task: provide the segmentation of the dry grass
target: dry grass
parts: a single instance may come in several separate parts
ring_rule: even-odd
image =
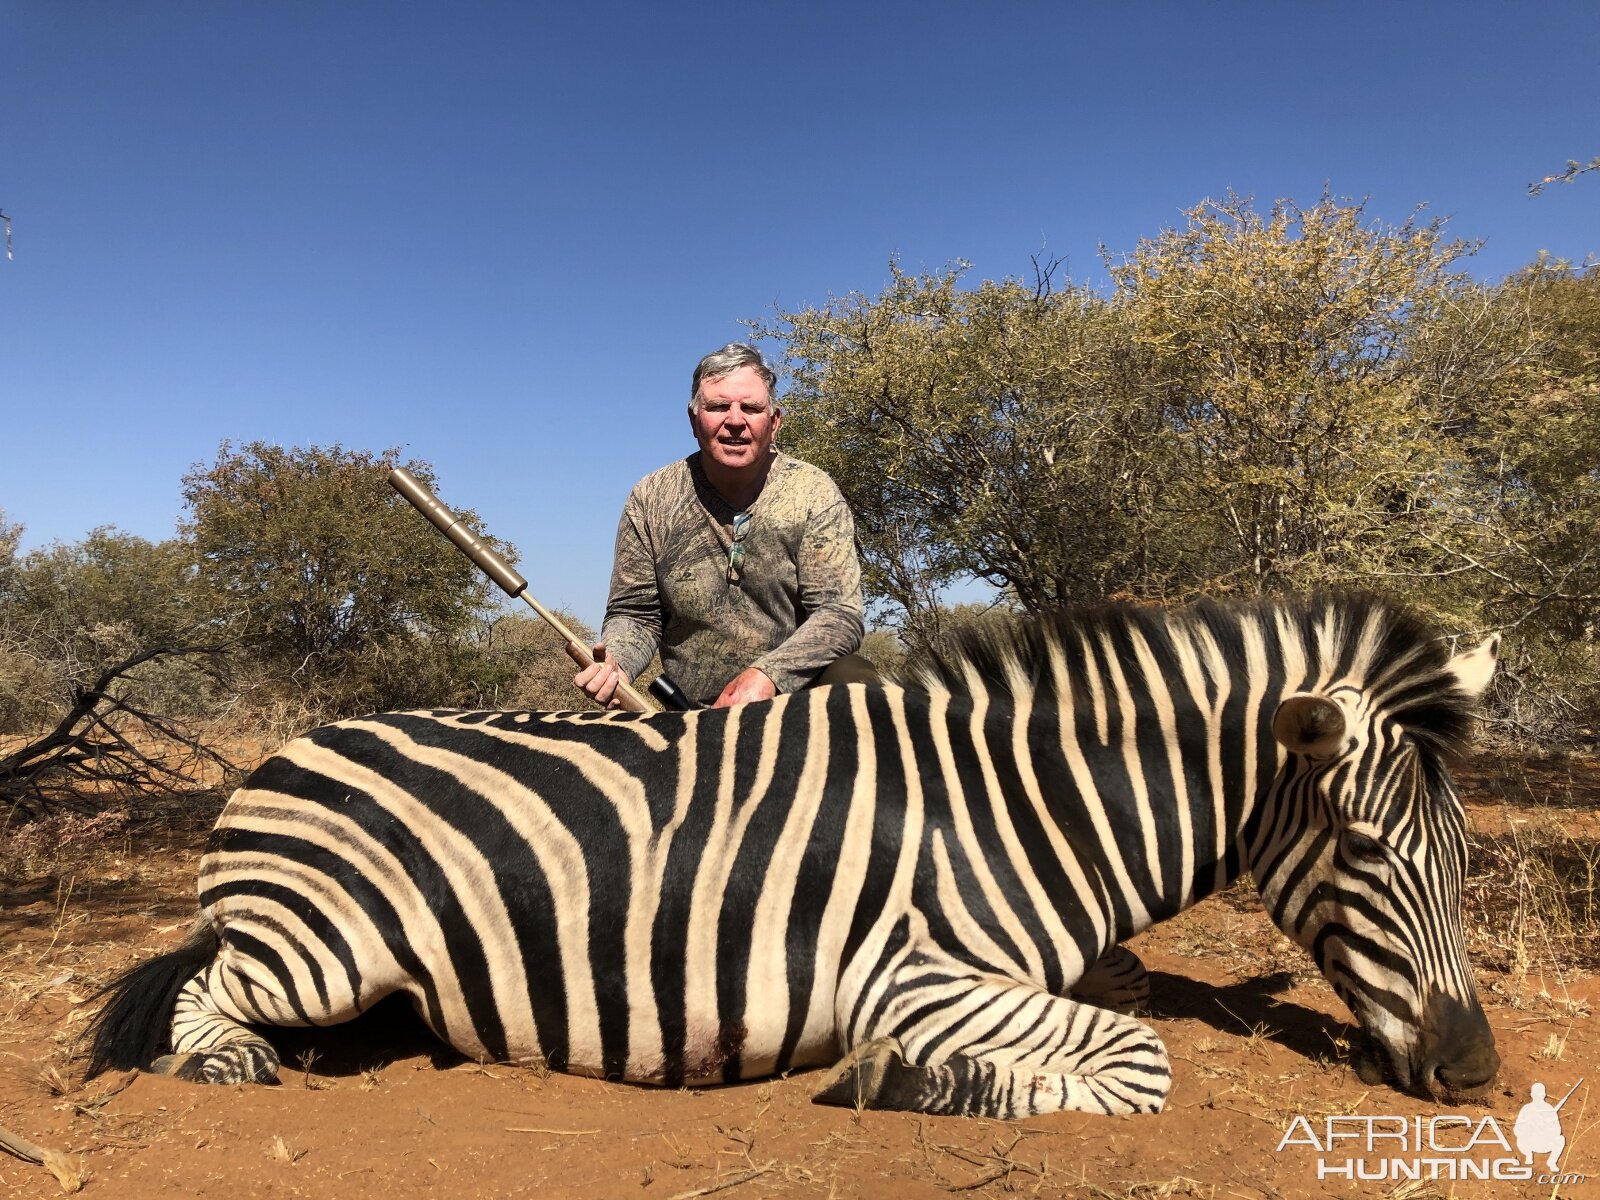
[[[1500,800],[1496,808],[1472,810],[1471,864],[1464,899],[1468,948],[1479,966],[1504,973],[1510,993],[1519,993],[1529,978],[1553,976],[1559,981],[1572,972],[1600,970],[1600,800],[1591,766],[1586,774],[1573,760],[1507,760],[1492,764],[1476,782],[1476,791]]]
[[[1600,969],[1600,841],[1578,836],[1559,828],[1542,827],[1517,819],[1506,834],[1476,836],[1472,853],[1474,868],[1467,889],[1469,944],[1480,962],[1514,975],[1525,975],[1534,970]]]

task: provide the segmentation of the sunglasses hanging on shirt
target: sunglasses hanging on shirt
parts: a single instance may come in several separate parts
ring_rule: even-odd
[[[732,541],[729,549],[728,582],[736,585],[741,583],[745,553],[744,540],[748,532],[751,518],[749,511],[736,513],[733,519],[733,527]]]

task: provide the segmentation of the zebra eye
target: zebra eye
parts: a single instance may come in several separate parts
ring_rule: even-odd
[[[1372,866],[1382,865],[1387,862],[1387,855],[1381,843],[1367,835],[1350,830],[1345,830],[1341,837],[1343,851],[1350,860],[1358,864]]]

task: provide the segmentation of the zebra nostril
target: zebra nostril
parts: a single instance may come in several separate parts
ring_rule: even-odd
[[[1479,1046],[1448,1060],[1431,1058],[1424,1062],[1417,1076],[1418,1085],[1432,1098],[1438,1100],[1448,1095],[1474,1092],[1492,1081],[1498,1071],[1500,1063],[1498,1054],[1492,1044]]]
[[[1491,1082],[1501,1065],[1492,1032],[1480,1006],[1475,1002],[1466,1004],[1439,993],[1430,1000],[1425,1019],[1421,1081],[1436,1097],[1439,1090],[1454,1092],[1471,1091]]]

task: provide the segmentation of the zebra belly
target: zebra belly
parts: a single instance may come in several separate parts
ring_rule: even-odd
[[[592,891],[564,899],[513,880],[470,855],[401,856],[337,812],[288,812],[284,795],[243,790],[235,797],[200,867],[201,900],[222,941],[230,1015],[250,1023],[328,1025],[353,1018],[396,991],[406,993],[435,1034],[465,1056],[500,1061],[545,1062],[557,1070],[648,1083],[712,1083],[836,1060],[835,992],[845,927],[806,930],[802,942],[811,948],[802,964],[791,958],[792,922],[743,916],[724,922],[719,905],[695,902],[695,892],[636,884],[625,906],[602,904]],[[719,872],[710,872],[711,886],[733,895]]]
[[[524,714],[387,714],[326,727],[291,743],[254,773],[225,809],[201,866],[201,899],[266,1022],[325,1024],[356,1014],[397,990],[409,993],[432,1030],[463,1054],[495,1060],[543,1060],[555,1069],[669,1085],[743,1077],[835,1058],[836,989],[867,865],[878,798],[872,773],[851,767],[826,782],[825,723],[813,718],[800,739],[775,735],[790,705],[733,710],[676,743],[650,726]],[[809,698],[799,717],[820,718],[821,698]]]
[[[352,896],[294,863],[264,861],[257,856],[212,853],[202,863],[202,895],[218,896],[206,909],[221,942],[212,991],[220,1011],[250,1024],[326,1026],[355,1018],[395,992],[407,994],[433,1032],[465,1057],[547,1065],[570,1073],[656,1084],[707,1084],[765,1075],[784,1068],[830,1064],[839,1056],[833,1011],[834,971],[816,970],[805,995],[791,998],[790,965],[782,945],[752,945],[750,967],[739,987],[716,978],[716,964],[679,948],[684,986],[662,993],[654,989],[649,964],[609,977],[584,964],[556,974],[544,967],[563,956],[558,941],[547,945],[545,959],[483,949],[477,974],[462,966],[465,954],[420,895],[376,915]],[[602,962],[628,959],[626,940],[590,929],[590,950]],[[567,1019],[541,1027],[540,1013],[563,1010]],[[740,992],[747,998],[736,1016],[729,1016],[729,996]],[[311,904],[291,903],[291,891]]]

